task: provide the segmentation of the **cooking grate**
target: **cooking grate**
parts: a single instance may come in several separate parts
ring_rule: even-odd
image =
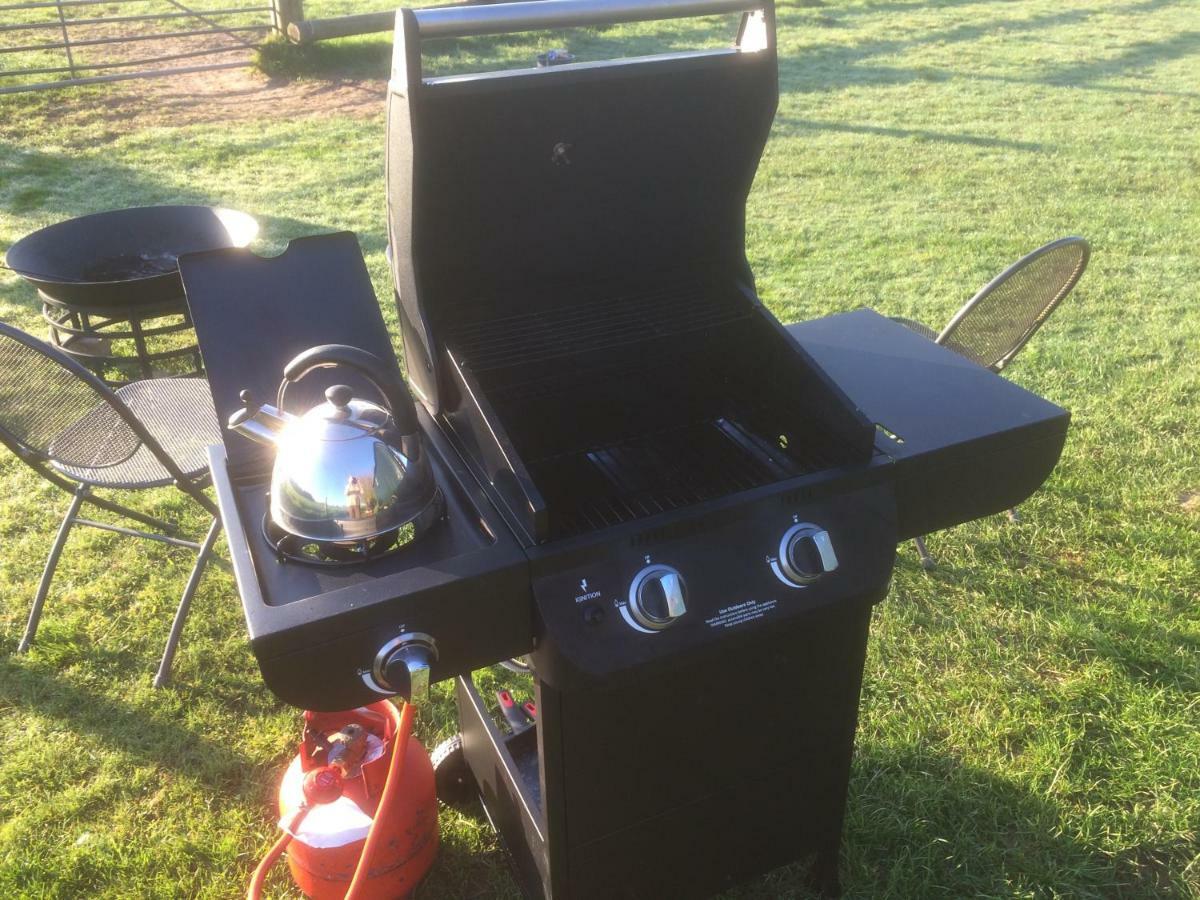
[[[552,530],[558,538],[672,510],[828,467],[832,461],[816,451],[799,457],[731,419],[722,417],[648,434],[582,452],[549,457],[531,462],[528,469],[544,491],[553,519]]]
[[[646,291],[580,296],[575,292],[562,298],[562,305],[464,324],[452,329],[450,343],[464,362],[476,373],[561,358],[712,328],[748,316],[751,308],[744,302],[731,301],[730,292],[716,290],[712,284],[689,280]]]

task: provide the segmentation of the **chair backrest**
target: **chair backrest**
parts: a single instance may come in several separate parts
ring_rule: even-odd
[[[93,374],[61,351],[6,323],[0,323],[0,439],[17,453],[31,454],[40,461],[54,461],[71,466],[96,468],[114,465],[129,459],[143,442],[109,388]]]
[[[1028,341],[1074,287],[1083,273],[1090,257],[1090,245],[1081,237],[1068,237],[1051,242],[1022,258],[991,281],[960,309],[937,338],[937,342],[994,371],[1002,369]]]

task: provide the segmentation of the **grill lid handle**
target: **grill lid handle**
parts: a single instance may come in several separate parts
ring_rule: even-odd
[[[765,9],[772,5],[772,0],[531,0],[533,1],[418,9],[412,11],[421,40],[499,34],[587,26],[705,16]]]

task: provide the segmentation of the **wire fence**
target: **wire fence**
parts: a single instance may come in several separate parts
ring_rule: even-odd
[[[275,0],[197,0],[194,8],[179,0],[32,0],[16,3],[0,3],[0,94],[247,66],[265,34],[286,29]]]

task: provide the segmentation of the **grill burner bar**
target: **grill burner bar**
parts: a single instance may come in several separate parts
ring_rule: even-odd
[[[539,483],[562,485],[563,492],[572,494],[573,508],[555,523],[555,533],[564,537],[654,515],[827,468],[831,462],[817,450],[799,459],[733,420],[721,417],[650,434],[645,434],[604,447],[529,462],[530,471]]]
[[[651,435],[645,435],[584,454],[587,462],[602,474],[611,492],[578,504],[575,518],[560,527],[567,534],[602,528],[760,486],[801,472],[800,466],[780,454],[765,454],[762,440],[728,419],[721,418]],[[577,464],[580,458],[572,456],[568,465]],[[582,476],[576,483],[587,483]]]

